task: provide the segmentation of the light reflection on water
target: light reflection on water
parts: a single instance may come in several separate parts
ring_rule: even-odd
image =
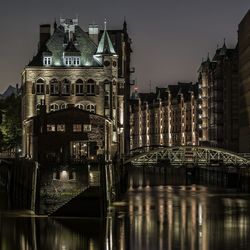
[[[149,179],[143,177],[140,182],[135,183],[132,178],[130,188],[125,196],[126,206],[116,206],[103,222],[99,220],[67,219],[55,219],[40,217],[33,217],[8,216],[0,211],[0,249],[9,250],[80,250],[84,249],[97,250],[101,249],[106,250],[166,250],[236,250],[243,250],[250,249],[250,195],[237,193],[232,190],[223,190],[204,186],[179,184],[175,185],[166,185],[161,181],[159,186],[153,186]],[[0,209],[5,210],[4,206],[0,204]],[[0,201],[5,200],[0,194]]]

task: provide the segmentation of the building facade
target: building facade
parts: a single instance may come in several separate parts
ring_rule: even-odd
[[[239,60],[239,66],[240,88],[240,100],[239,119],[240,123],[239,136],[239,152],[245,152],[250,153],[250,28],[249,30],[250,24],[250,9],[242,20],[239,25],[238,34]]]
[[[130,90],[130,82],[129,73],[127,70],[130,66],[130,40],[127,33],[126,22],[122,30],[113,31],[111,39],[105,23],[104,30],[100,31],[97,25],[89,25],[89,32],[83,31],[79,25],[77,19],[65,19],[61,18],[59,26],[55,23],[53,32],[51,35],[50,25],[40,25],[40,38],[38,52],[36,55],[25,68],[22,75],[22,90],[23,94],[22,101],[23,143],[23,154],[27,157],[34,158],[34,151],[30,149],[29,136],[32,132],[27,124],[29,119],[38,115],[41,107],[41,103],[45,104],[47,113],[65,110],[70,106],[93,113],[111,121],[112,129],[110,130],[111,138],[111,146],[110,157],[117,153],[121,156],[124,152],[124,121],[126,117],[124,110],[126,106],[126,96]]]
[[[208,57],[206,61],[202,62],[199,71],[199,83],[201,103],[201,131],[200,144],[213,147],[217,147],[227,149],[233,151],[238,152],[238,143],[239,117],[238,113],[239,107],[239,93],[238,56],[238,48],[228,49],[225,44],[222,47],[217,49],[212,61]]]
[[[156,93],[134,93],[131,102],[131,113],[130,124],[131,128],[130,133],[130,149],[134,149],[140,147],[158,145],[170,146],[193,145],[198,145],[199,137],[199,128],[198,124],[199,116],[199,111],[198,84],[186,83],[178,83],[178,85],[170,85],[166,88],[156,88]]]

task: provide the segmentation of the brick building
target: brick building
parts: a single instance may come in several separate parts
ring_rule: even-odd
[[[250,9],[242,20],[239,25],[238,34],[239,60],[239,66],[240,88],[240,100],[239,119],[240,123],[239,127],[239,152],[250,152],[250,27]]]
[[[111,121],[112,127],[110,131],[112,139],[111,146],[110,157],[116,153],[120,154],[124,154],[124,121],[128,114],[123,111],[127,109],[127,101],[130,91],[130,40],[127,33],[127,27],[125,22],[122,30],[115,30],[111,32],[112,34],[111,39],[105,23],[104,30],[100,31],[97,25],[90,25],[88,32],[83,31],[79,25],[77,19],[62,19],[61,17],[59,26],[55,23],[53,32],[51,35],[50,25],[40,25],[40,38],[38,51],[36,55],[25,68],[22,75],[22,88],[23,92],[22,105],[23,137],[23,154],[28,157],[34,158],[33,151],[29,149],[28,143],[30,131],[27,122],[31,117],[35,117],[39,113],[41,101],[45,103],[47,113],[62,110],[66,110],[68,106],[73,105],[77,108],[102,116]]]
[[[165,88],[156,88],[156,93],[134,93],[131,102],[131,117],[130,121],[131,131],[130,148],[133,149],[140,147],[154,145],[176,146],[185,145],[198,145],[199,133],[198,121],[199,119],[199,113],[198,84],[186,83],[178,83],[178,85],[170,85]]]
[[[217,49],[215,54],[211,61],[208,56],[206,61],[202,62],[199,71],[199,82],[201,102],[201,133],[200,144],[203,145],[222,148],[237,152],[238,148],[239,112],[239,86],[238,63],[238,48],[228,49],[225,44],[222,47]]]

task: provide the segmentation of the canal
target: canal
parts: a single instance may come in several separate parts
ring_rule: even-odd
[[[221,188],[197,183],[182,173],[165,176],[153,169],[131,168],[129,172],[128,183],[128,190],[124,197],[112,207],[104,222],[97,219],[65,218],[49,218],[45,216],[36,216],[27,211],[17,211],[9,208],[8,197],[4,191],[0,191],[0,250],[81,250],[86,249],[95,250],[99,249],[112,250],[121,250],[125,249],[138,250],[152,250],[156,249],[179,250],[222,250],[241,250],[250,249],[250,194],[240,192],[232,188]]]

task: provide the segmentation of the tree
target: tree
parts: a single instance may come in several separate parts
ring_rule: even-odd
[[[17,149],[17,147],[20,147],[21,143],[21,96],[19,95],[12,94],[12,95],[3,100],[0,101],[1,118],[0,129],[0,146],[2,150],[6,150]]]

